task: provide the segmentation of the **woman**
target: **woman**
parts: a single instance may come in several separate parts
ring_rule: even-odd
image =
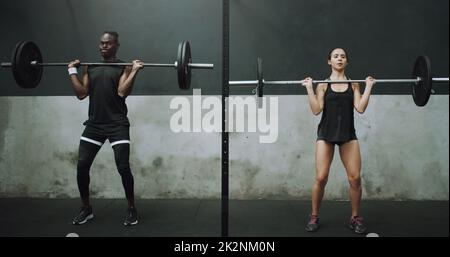
[[[357,233],[364,233],[366,228],[360,215],[359,210],[362,192],[361,181],[361,159],[359,146],[355,131],[354,124],[353,109],[360,113],[364,113],[368,105],[372,88],[375,83],[375,79],[370,76],[366,78],[366,86],[362,96],[358,83],[332,83],[332,81],[348,79],[345,73],[345,69],[348,64],[348,57],[345,50],[341,48],[335,48],[328,54],[328,63],[331,68],[330,82],[318,85],[315,93],[313,87],[312,78],[305,78],[303,85],[307,90],[310,107],[314,115],[319,115],[322,111],[322,117],[318,127],[316,147],[316,179],[313,186],[312,197],[312,211],[305,229],[310,232],[318,231],[319,225],[319,210],[328,178],[330,166],[333,159],[335,145],[339,145],[339,151],[340,157],[345,168],[350,186],[349,192],[352,212],[349,224],[350,229]]]

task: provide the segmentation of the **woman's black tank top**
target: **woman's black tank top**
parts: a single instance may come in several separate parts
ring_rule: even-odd
[[[331,83],[328,83],[324,98],[324,106],[322,116],[317,130],[318,140],[324,140],[328,142],[340,144],[357,139],[354,126],[354,92],[351,83],[349,83],[347,89],[342,92],[335,92],[331,87]]]

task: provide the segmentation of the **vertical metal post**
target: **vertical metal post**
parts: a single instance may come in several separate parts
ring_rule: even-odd
[[[229,42],[229,15],[230,11],[229,0],[223,0],[223,49],[223,53],[222,92],[222,142],[221,146],[222,154],[222,175],[221,180],[222,184],[221,197],[221,233],[222,237],[228,237],[229,202],[229,136],[227,126],[228,122],[227,121],[228,116],[227,107],[228,107],[227,103],[229,95]]]

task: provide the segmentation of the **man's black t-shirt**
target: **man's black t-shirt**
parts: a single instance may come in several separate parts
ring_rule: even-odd
[[[97,126],[106,125],[130,125],[127,116],[127,108],[124,97],[119,96],[117,92],[120,78],[124,71],[124,66],[88,66],[88,74],[90,82],[89,87],[89,118],[83,125],[93,125]],[[116,61],[120,63],[124,61]]]

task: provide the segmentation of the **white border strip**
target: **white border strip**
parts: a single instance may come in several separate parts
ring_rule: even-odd
[[[84,141],[92,143],[99,146],[102,146],[102,143],[91,139],[84,137],[79,138]]]
[[[123,144],[127,143],[130,144],[130,141],[128,140],[118,140],[120,141],[116,141],[110,144],[112,146],[119,144]]]

